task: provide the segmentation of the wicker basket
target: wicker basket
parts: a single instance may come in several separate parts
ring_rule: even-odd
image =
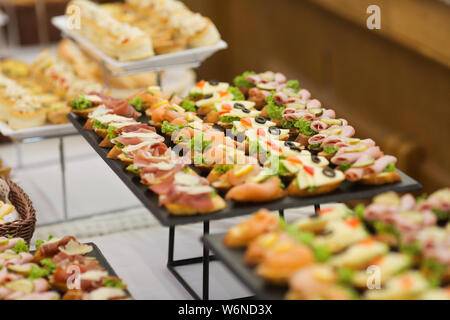
[[[20,220],[8,223],[0,224],[0,236],[5,236],[20,237],[24,239],[28,243],[29,243],[33,235],[35,228],[36,218],[36,214],[31,201],[29,198],[21,188],[13,182],[9,180],[5,180],[8,184],[10,188],[9,198],[11,202],[15,207],[20,217]]]

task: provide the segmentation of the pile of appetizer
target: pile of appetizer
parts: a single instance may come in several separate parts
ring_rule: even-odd
[[[120,279],[109,275],[96,259],[85,255],[93,250],[92,246],[79,243],[74,237],[68,236],[60,239],[51,237],[46,241],[37,241],[35,254],[30,253],[28,246],[21,238],[0,237],[0,300],[57,300],[61,298],[65,300],[113,300],[130,298],[125,290],[125,286]]]
[[[30,68],[26,63],[16,60],[8,60],[0,61],[0,120],[6,121],[11,128],[17,130],[42,126],[48,124],[58,124],[67,123],[67,115],[70,111],[70,107],[66,104],[67,99],[90,90],[103,91],[102,86],[98,83],[88,80],[81,79],[76,76],[72,67],[67,63],[48,51],[43,51]]]
[[[286,286],[288,299],[441,299],[450,300],[450,225],[449,221],[450,205],[450,188],[437,191],[427,198],[423,197],[416,199],[410,194],[400,196],[391,192],[377,196],[369,206],[358,205],[353,211],[343,205],[320,210],[317,215],[302,219],[290,224],[262,209],[249,219],[230,229],[224,238],[224,244],[232,249],[245,248],[244,263],[249,266],[254,266],[257,274],[272,284]]]
[[[162,54],[174,52],[186,49],[215,45],[220,39],[220,34],[211,20],[189,10],[182,2],[176,0],[156,1],[158,0],[140,1],[129,0],[124,3],[114,3],[99,5],[87,0],[73,0],[68,5],[66,15],[72,20],[74,15],[81,14],[80,24],[72,29],[81,34],[104,53],[109,56],[122,61],[138,60],[151,57],[155,54]]]
[[[11,167],[4,166],[3,164],[3,160],[4,159],[0,158],[0,178],[8,178],[10,174],[11,171]]]
[[[19,216],[14,206],[10,203],[6,203],[0,200],[0,225],[6,223],[15,221],[19,219]]]
[[[163,94],[159,87],[153,86],[124,100],[114,98],[94,92],[79,96],[71,101],[73,112],[88,119],[84,129],[93,130],[103,139],[100,146],[111,149],[108,157],[119,159],[128,165],[128,170],[140,177],[142,182],[160,197],[160,203],[174,214],[208,213],[222,209],[226,204],[220,195],[237,202],[269,202],[288,196],[302,197],[317,195],[335,191],[344,180],[367,184],[380,184],[400,181],[401,177],[395,170],[396,158],[384,154],[372,139],[361,139],[354,137],[355,131],[345,119],[337,118],[333,110],[325,108],[294,80],[288,80],[280,73],[267,72],[257,75],[249,72],[234,79],[234,86],[224,82],[202,80],[193,87],[186,98]],[[275,107],[282,119],[272,112]],[[172,142],[166,144],[168,137]]]

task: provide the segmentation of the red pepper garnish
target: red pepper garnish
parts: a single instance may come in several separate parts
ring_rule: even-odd
[[[335,210],[332,208],[328,208],[324,209],[320,209],[318,212],[319,215],[327,214],[332,212]]]
[[[351,217],[353,218],[349,218],[344,221],[350,226],[354,228],[358,227],[359,226],[361,222],[359,218],[355,217]]]
[[[290,157],[286,159],[288,161],[295,164],[303,165],[303,163],[299,158],[295,157]]]
[[[372,237],[369,237],[361,241],[360,242],[361,245],[368,245],[366,246],[372,245],[375,241],[376,240]]]
[[[205,84],[205,80],[203,80],[199,81],[196,85],[196,87],[203,88]]]
[[[314,168],[312,167],[307,166],[303,166],[304,170],[312,176],[314,176]]]
[[[268,146],[272,148],[274,150],[280,152],[282,152],[282,148],[275,144],[269,140],[266,142]]]
[[[264,137],[266,136],[266,132],[263,130],[265,129],[259,128],[257,130],[257,135],[260,136]]]
[[[252,123],[251,119],[247,118],[243,118],[239,120],[241,121],[240,122],[246,126],[251,127],[252,127]]]
[[[219,96],[222,97],[223,97],[229,94],[229,92],[227,91],[218,91]]]
[[[223,110],[231,111],[233,109],[231,105],[227,104],[223,104],[222,107]]]

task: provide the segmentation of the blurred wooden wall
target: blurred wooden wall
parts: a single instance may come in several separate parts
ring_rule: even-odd
[[[387,152],[399,156],[399,167],[420,181],[428,192],[450,184],[450,7],[439,0],[404,0],[388,1],[344,0],[340,1],[328,0],[279,0],[275,1],[253,0],[231,0],[221,1],[199,0],[185,0],[191,8],[212,17],[230,48],[210,58],[199,70],[199,77],[230,80],[237,74],[247,70],[261,71],[270,70],[285,72],[290,78],[300,79],[302,87],[307,88],[327,106],[335,108],[338,114],[347,119],[355,126],[359,137],[373,137]],[[369,30],[364,26],[367,18],[366,9],[368,4],[378,4],[381,8],[381,30]]]

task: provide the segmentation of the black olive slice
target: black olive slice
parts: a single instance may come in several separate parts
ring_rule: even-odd
[[[252,112],[248,109],[244,107],[244,108],[241,109],[243,112],[249,114],[247,113],[251,113]]]
[[[234,108],[243,110],[243,109],[247,108],[241,103],[234,103]]]
[[[219,81],[215,80],[208,80],[208,83],[212,86],[217,86],[219,83]]]
[[[312,154],[311,155],[311,160],[312,162],[317,164],[321,162],[320,158],[316,155]]]
[[[330,168],[326,167],[328,168],[324,168],[323,171],[322,171],[325,176],[332,178],[336,176],[336,174],[334,170]]]
[[[259,116],[255,117],[255,122],[256,122],[260,124],[265,124],[267,121],[267,119],[263,117]]]
[[[207,94],[209,95],[205,95],[204,94],[203,99],[209,99],[213,97],[213,94]]]
[[[269,127],[269,133],[273,135],[280,135],[281,133],[281,132],[280,128],[273,126],[271,127]]]
[[[296,146],[292,146],[289,148],[293,151],[302,152],[302,149]]]
[[[296,144],[292,141],[285,141],[285,146],[290,147],[296,147]]]

